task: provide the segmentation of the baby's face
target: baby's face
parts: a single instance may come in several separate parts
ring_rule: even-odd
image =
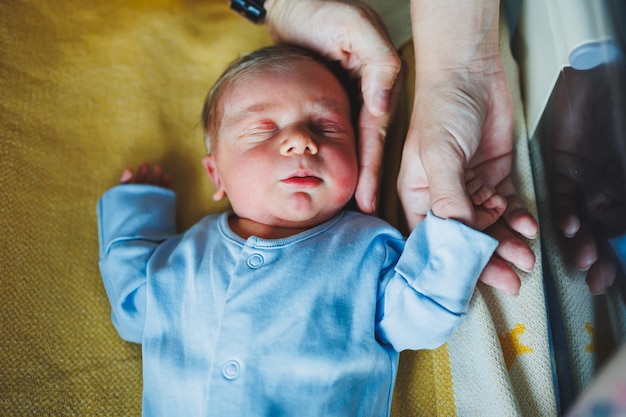
[[[219,198],[221,191],[227,195],[236,214],[240,217],[271,226],[286,227],[310,227],[328,220],[349,201],[355,190],[358,171],[355,140],[351,119],[349,99],[340,84],[330,71],[317,62],[306,60],[296,65],[294,69],[255,75],[237,81],[224,92],[221,101],[221,118],[214,145],[213,155],[216,173],[212,177]]]

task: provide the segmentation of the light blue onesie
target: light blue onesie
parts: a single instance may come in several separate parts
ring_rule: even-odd
[[[464,317],[478,277],[498,244],[495,240],[456,221],[440,219],[431,214],[405,241],[399,232],[378,218],[347,211],[308,231],[283,239],[239,238],[228,226],[229,213],[207,216],[183,234],[175,234],[175,194],[167,189],[146,185],[120,185],[106,192],[99,202],[100,269],[111,305],[113,322],[123,339],[143,344],[143,416],[297,416],[388,416],[400,350],[432,348],[442,345]]]

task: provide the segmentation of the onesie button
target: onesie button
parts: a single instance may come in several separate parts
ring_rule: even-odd
[[[262,255],[260,254],[253,254],[247,258],[247,265],[251,268],[255,269],[261,267],[264,263],[264,259]]]
[[[238,361],[234,360],[230,360],[225,363],[224,364],[222,368],[222,374],[225,379],[230,380],[236,379],[238,377],[240,370],[240,365]]]

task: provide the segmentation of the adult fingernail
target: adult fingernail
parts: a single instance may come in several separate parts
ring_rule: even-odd
[[[374,198],[371,203],[370,206],[373,214],[374,213],[375,213],[377,209],[377,200],[378,199]]]
[[[374,107],[373,112],[378,113],[374,116],[380,116],[387,112],[388,107],[389,103],[389,90],[378,90],[374,96],[374,103],[373,101]]]

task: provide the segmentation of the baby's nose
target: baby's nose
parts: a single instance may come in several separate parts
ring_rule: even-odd
[[[317,144],[312,136],[310,131],[307,128],[301,127],[299,128],[295,128],[288,132],[286,132],[286,137],[281,146],[281,154],[285,155],[285,156],[293,154],[300,155],[307,153],[313,155],[317,154],[318,150]]]

